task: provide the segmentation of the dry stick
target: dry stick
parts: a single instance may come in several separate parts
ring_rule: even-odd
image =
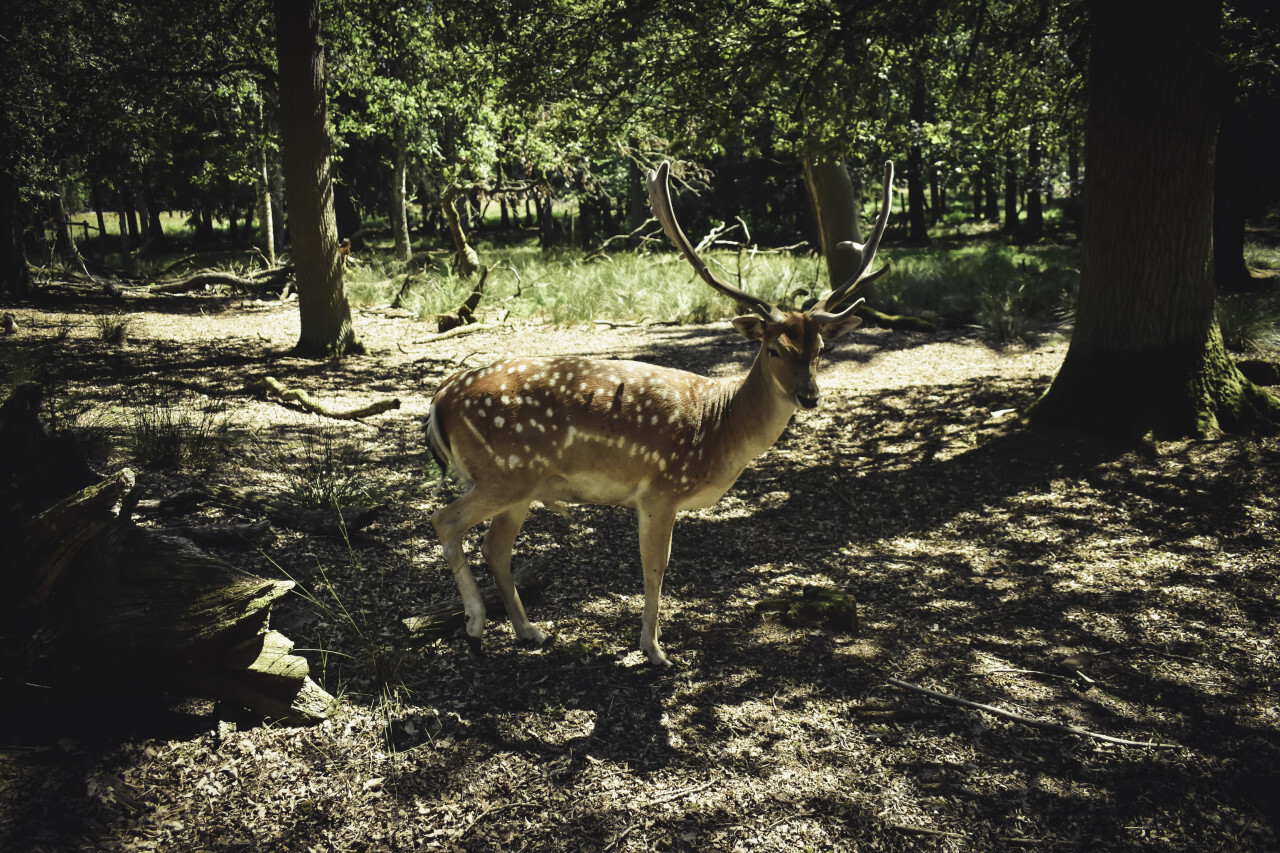
[[[663,804],[689,796],[703,791],[711,787],[715,782],[715,780],[711,780],[705,783],[687,788],[678,790],[657,798],[648,800],[646,805],[651,806]]]
[[[264,389],[280,397],[284,401],[296,403],[306,410],[330,418],[344,420],[352,420],[366,417],[400,407],[400,401],[396,398],[385,399],[360,408],[344,411],[337,411],[313,399],[305,390],[288,388],[273,377],[266,376],[257,385],[260,389]]]
[[[1032,726],[1092,738],[1119,745],[1143,747],[1158,749],[1176,749],[1179,745],[1135,741],[1093,732],[1079,727],[1050,722],[1027,717],[984,704],[975,702],[937,691],[894,678],[887,678],[888,683],[900,688],[920,693],[940,700],[967,707],[974,708],[1001,717]]]
[[[484,323],[474,323],[469,325],[459,326],[446,332],[430,335],[423,339],[418,340],[411,342],[416,345],[431,343],[480,331],[496,328],[496,324]]]

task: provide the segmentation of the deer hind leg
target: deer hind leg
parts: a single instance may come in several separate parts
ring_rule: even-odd
[[[482,521],[506,510],[511,505],[505,500],[497,505],[474,488],[465,495],[434,513],[431,520],[443,547],[444,555],[464,605],[466,631],[473,651],[479,652],[486,619],[484,602],[469,565],[463,542],[466,532]]]
[[[548,636],[528,619],[512,577],[511,564],[513,544],[529,511],[529,505],[525,503],[513,507],[493,517],[490,528],[485,537],[482,547],[482,552],[493,576],[516,634],[521,640],[542,644],[547,640]]]
[[[663,652],[659,643],[661,632],[659,621],[660,600],[663,577],[669,561],[675,512],[667,508],[652,509],[641,506],[638,511],[640,549],[644,578],[645,595],[640,642],[641,649],[647,654],[652,664],[670,666],[671,662]]]

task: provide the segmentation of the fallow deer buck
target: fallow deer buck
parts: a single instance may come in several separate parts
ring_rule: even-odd
[[[886,270],[869,271],[890,212],[893,163],[886,163],[881,210],[872,233],[865,245],[848,244],[862,256],[856,274],[806,312],[785,311],[722,280],[698,256],[673,215],[668,180],[669,164],[646,174],[652,208],[672,242],[712,288],[749,306],[755,314],[736,318],[732,325],[762,346],[750,370],[741,378],[719,379],[638,362],[564,357],[510,359],[453,374],[442,384],[432,402],[427,427],[430,448],[443,469],[453,468],[470,490],[431,517],[463,601],[469,642],[478,650],[486,619],[485,608],[462,545],[465,532],[485,519],[493,520],[481,547],[518,638],[542,644],[548,636],[528,619],[510,573],[512,546],[534,500],[558,510],[563,502],[629,506],[637,512],[645,595],[640,644],[652,664],[670,664],[659,643],[659,601],[677,512],[714,505],[736,481],[746,466],[776,443],[797,407],[811,409],[818,405],[817,364],[823,341],[837,338],[860,324],[855,312],[863,300],[841,307],[855,288]]]

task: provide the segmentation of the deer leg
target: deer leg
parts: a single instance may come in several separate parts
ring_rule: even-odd
[[[482,552],[493,576],[516,634],[522,640],[540,644],[547,640],[547,635],[528,619],[512,577],[511,568],[512,547],[529,510],[528,504],[521,504],[494,516],[482,546]]]
[[[475,525],[503,510],[505,506],[495,506],[473,489],[457,500],[434,513],[431,520],[443,547],[444,556],[452,574],[464,606],[466,629],[473,651],[479,652],[486,619],[485,608],[482,597],[470,568],[463,544],[466,532]]]
[[[652,664],[670,666],[671,662],[664,654],[659,643],[661,632],[659,624],[659,613],[662,581],[669,561],[675,512],[666,508],[653,509],[641,506],[638,511],[640,551],[644,577],[645,596],[640,641],[641,648],[648,656]]]

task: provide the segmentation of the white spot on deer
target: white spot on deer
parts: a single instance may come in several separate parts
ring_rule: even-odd
[[[546,417],[551,419],[554,415],[554,409],[549,406],[545,409]]]
[[[520,464],[521,460],[519,456],[515,454],[511,454],[508,458],[508,463],[509,467],[513,470],[517,468]]]
[[[664,458],[660,458],[656,461],[658,461],[658,466],[660,471],[665,471],[667,466],[667,460]]]
[[[651,425],[656,425],[659,419],[657,414],[651,416],[650,421]]]
[[[515,431],[519,433],[523,432],[524,425],[520,423],[516,423],[514,427]]]
[[[562,446],[563,449],[566,449],[573,444],[578,433],[578,431],[575,426],[570,425],[566,432],[565,440]]]
[[[517,365],[517,369],[521,372],[525,372],[528,368],[528,364],[522,362]]]
[[[500,415],[494,417],[493,422],[495,427],[499,429],[503,427],[505,423],[505,419]]]

